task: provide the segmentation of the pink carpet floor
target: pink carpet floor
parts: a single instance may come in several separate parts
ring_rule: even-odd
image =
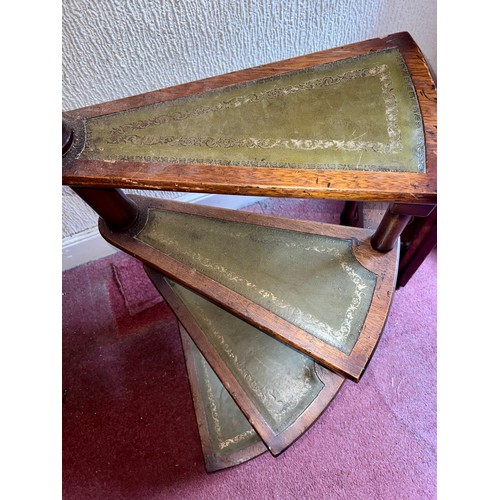
[[[68,500],[161,499],[345,499],[424,500],[436,498],[436,251],[433,251],[405,287],[397,291],[382,339],[360,384],[346,382],[340,393],[312,428],[278,458],[265,454],[237,467],[209,474],[205,471],[176,319],[147,279],[140,264],[121,252],[63,273],[63,340],[62,353],[63,405],[62,418],[63,498]],[[325,201],[271,200],[248,207],[249,211],[338,223],[338,203]]]

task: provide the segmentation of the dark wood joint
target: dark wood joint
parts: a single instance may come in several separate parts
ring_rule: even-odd
[[[408,215],[416,217],[427,217],[432,213],[436,206],[432,204],[417,204],[397,203],[393,203],[389,208],[392,213],[402,215]]]

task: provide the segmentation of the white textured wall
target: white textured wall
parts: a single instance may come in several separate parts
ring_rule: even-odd
[[[436,0],[256,0],[63,0],[62,38],[63,110],[69,110],[249,67],[309,53],[400,31],[409,31],[420,46],[432,68],[436,71]],[[96,216],[69,189],[63,188],[63,238],[96,226]]]

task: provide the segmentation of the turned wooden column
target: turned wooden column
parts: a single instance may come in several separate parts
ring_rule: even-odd
[[[101,188],[73,187],[72,189],[90,206],[96,211],[110,229],[118,232],[127,230],[138,220],[139,212],[137,205],[120,190],[112,188]]]
[[[412,204],[394,203],[389,206],[382,219],[377,229],[371,239],[371,244],[374,249],[383,253],[388,252],[393,249],[403,231],[412,217],[427,217],[434,209],[435,205],[422,205]]]

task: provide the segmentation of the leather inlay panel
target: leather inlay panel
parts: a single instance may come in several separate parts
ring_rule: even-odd
[[[232,221],[222,220],[201,216],[149,208],[147,223],[135,238],[157,249],[243,296],[343,352],[349,354],[356,343],[370,306],[376,283],[376,275],[362,266],[353,255],[351,240]]]
[[[117,160],[269,167],[418,172],[425,171],[425,153],[422,120],[416,94],[405,62],[397,49],[386,49],[273,77],[235,85],[117,113],[91,118],[86,121],[87,142],[80,159]]]
[[[205,410],[204,414],[207,422],[212,448],[217,455],[229,455],[261,441],[257,434],[209,365],[192,341],[185,335],[182,341],[189,343],[193,353],[195,371],[194,375],[198,380],[201,397]]]
[[[276,435],[282,432],[297,420],[316,398],[325,385],[318,377],[315,370],[315,361],[255,328],[183,287],[168,280],[173,290],[186,306],[196,322],[231,372]],[[201,364],[205,379],[205,366]]]

